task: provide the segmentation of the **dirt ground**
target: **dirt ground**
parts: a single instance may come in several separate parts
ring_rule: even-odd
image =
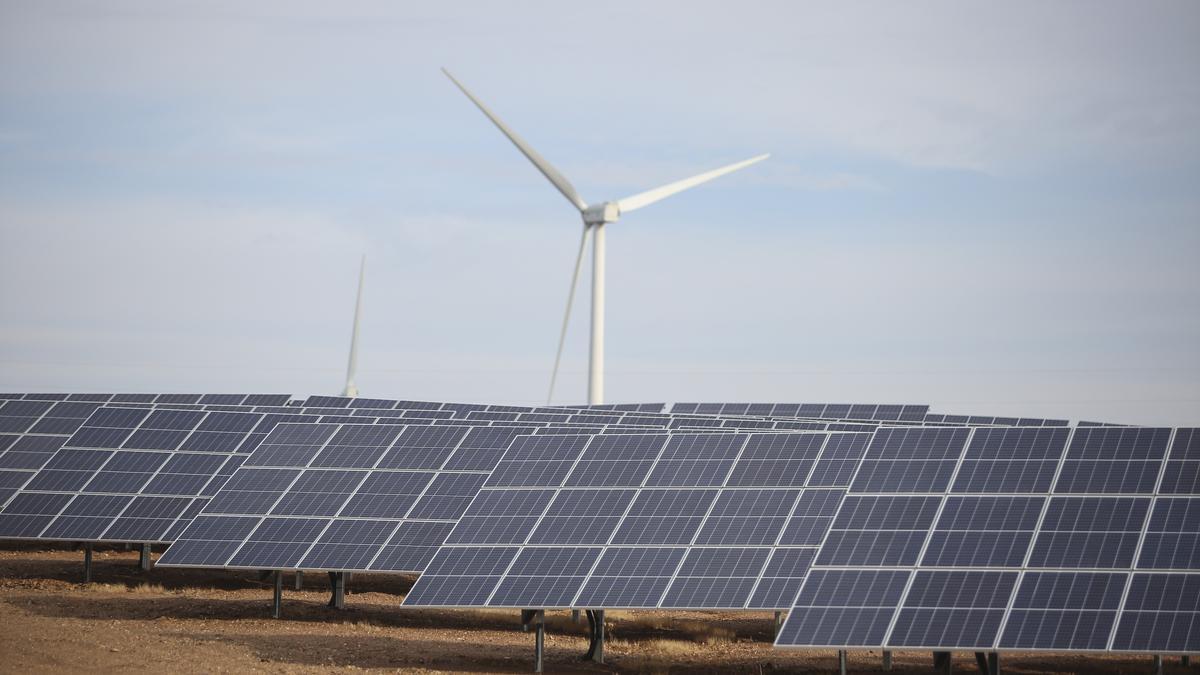
[[[327,609],[328,593],[325,575],[308,575],[301,591],[287,578],[281,621],[270,618],[271,585],[254,574],[171,569],[137,570],[137,553],[119,548],[96,550],[92,584],[82,584],[82,551],[13,545],[0,549],[0,673],[67,671],[248,672],[292,673],[400,670],[404,672],[531,672],[534,635],[521,632],[516,611],[410,610],[398,605],[414,580],[410,577],[358,575],[349,582],[345,610]],[[586,624],[573,624],[567,612],[547,614],[546,672],[590,672],[704,673],[714,672],[797,673],[836,671],[836,653],[828,651],[787,652],[771,648],[772,617],[769,613],[609,612],[605,664],[584,662]],[[1004,655],[1001,666],[1004,673],[1151,673],[1149,657],[1084,657],[1072,655]],[[929,652],[897,652],[892,673],[931,673]],[[878,652],[851,652],[850,667],[853,672],[882,672]],[[972,653],[955,654],[955,669],[961,672],[976,672]],[[1168,658],[1166,672],[1193,672]]]

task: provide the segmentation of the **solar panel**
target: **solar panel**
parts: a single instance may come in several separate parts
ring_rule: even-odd
[[[421,572],[461,515],[508,444],[520,434],[533,432],[533,428],[449,428],[354,424],[326,425],[280,423],[231,477],[159,561],[159,566],[394,572]]]
[[[1200,583],[1194,578],[1196,538],[1200,536],[1200,510],[1195,495],[1175,495],[1163,469],[1199,458],[1191,430],[1117,427],[1023,429],[879,429],[856,471],[848,492],[777,639],[777,646],[991,651],[1028,650],[1187,652],[1200,647]]]
[[[575,608],[614,608],[771,609],[789,606],[848,484],[849,475],[835,467],[862,456],[869,436],[859,433],[816,433],[784,434],[674,433],[669,435],[524,437],[513,443],[405,600],[404,605]],[[823,478],[819,487],[809,486],[810,475]]]

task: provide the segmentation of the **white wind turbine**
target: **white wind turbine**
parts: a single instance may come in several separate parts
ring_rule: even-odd
[[[356,375],[359,331],[365,275],[365,253],[360,261],[360,271],[352,332],[345,387],[343,391],[343,396],[354,398],[358,396],[358,389],[354,380]]]
[[[604,316],[605,294],[605,224],[617,221],[621,215],[656,202],[677,193],[766,159],[770,154],[764,154],[621,199],[590,205],[584,201],[569,181],[448,72],[444,67],[443,72],[580,212],[584,226],[571,283],[549,390],[548,401],[552,398],[580,269],[589,234],[593,234],[592,298],[588,390],[588,405],[603,404]]]

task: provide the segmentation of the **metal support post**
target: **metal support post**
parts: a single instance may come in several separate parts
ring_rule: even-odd
[[[140,548],[139,565],[139,569],[144,572],[150,571],[152,567],[151,551],[151,547],[149,543],[142,543]]]
[[[345,584],[346,578],[344,572],[329,572],[330,583],[331,587],[331,598],[328,604],[329,607],[337,609],[345,609]]]
[[[297,570],[295,574],[294,583],[294,589],[298,591],[303,589],[303,571]]]
[[[989,675],[989,668],[988,657],[985,652],[975,652],[975,656],[981,675]]]
[[[779,633],[782,626],[783,620],[783,611],[774,611],[773,636],[774,638],[778,638]]]
[[[1157,675],[1162,675],[1163,671],[1163,660],[1161,655],[1155,655],[1153,658],[1153,672]]]
[[[1190,666],[1190,658],[1187,654],[1180,657],[1180,665],[1184,667]]]
[[[572,622],[576,624],[580,623],[581,619],[581,614],[580,610],[576,609],[572,610],[571,617]]]
[[[281,618],[282,591],[283,589],[283,573],[281,569],[274,572],[274,586],[272,612],[272,618],[278,619]]]
[[[90,583],[92,579],[93,543],[84,543],[84,583]]]
[[[884,671],[890,671],[892,668],[892,653],[889,649],[882,652],[882,667]]]
[[[544,621],[544,610],[539,610],[534,614],[533,622],[535,625],[535,655],[534,672],[540,673],[543,672],[544,651],[544,634],[545,630]]]
[[[950,652],[933,652],[934,670],[945,675],[949,675],[952,671],[952,660]]]
[[[847,675],[847,650],[838,650],[838,665],[839,675]]]
[[[999,675],[1000,671],[999,658],[999,652],[991,652],[988,656],[988,675]]]
[[[592,660],[597,663],[604,663],[605,625],[605,610],[595,610],[594,614],[595,618],[594,641],[595,646],[592,655]]]

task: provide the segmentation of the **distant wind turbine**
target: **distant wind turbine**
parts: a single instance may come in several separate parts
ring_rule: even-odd
[[[356,375],[359,332],[365,276],[365,253],[360,261],[360,270],[350,348],[345,386],[343,396],[354,398],[358,396],[358,389],[354,380]]]
[[[549,388],[548,404],[552,398],[580,270],[589,235],[593,233],[592,299],[588,391],[588,405],[603,404],[604,319],[605,307],[605,224],[617,221],[621,215],[656,202],[677,193],[766,159],[770,154],[764,154],[621,199],[590,205],[584,201],[566,177],[540,155],[447,71],[444,67],[443,72],[580,212],[584,225],[572,279]]]

